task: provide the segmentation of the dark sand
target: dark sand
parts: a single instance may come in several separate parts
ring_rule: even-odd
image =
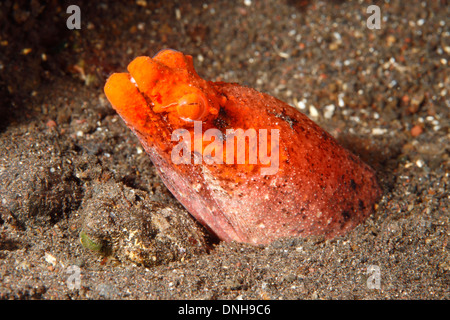
[[[450,257],[448,237],[449,209],[449,107],[450,11],[447,1],[302,1],[195,1],[191,4],[129,0],[122,2],[72,1],[68,2],[2,1],[0,7],[0,298],[7,299],[425,299],[449,299]],[[282,240],[263,247],[214,242],[208,253],[195,253],[188,258],[147,268],[118,257],[106,259],[80,245],[79,234],[89,210],[86,204],[102,183],[110,186],[112,195],[129,192],[139,194],[130,200],[134,209],[143,198],[174,208],[175,214],[186,214],[156,175],[155,169],[136,139],[111,108],[103,93],[104,82],[112,72],[123,71],[133,58],[140,55],[152,56],[162,48],[173,48],[193,56],[198,73],[206,79],[240,83],[270,94],[300,109],[376,169],[385,193],[375,213],[363,224],[345,236],[330,241],[319,238]],[[366,26],[367,8],[373,2],[380,5],[382,18],[380,29],[371,30]],[[66,26],[68,4],[78,4],[81,9],[81,30],[69,30]],[[78,288],[70,288],[73,281],[73,269],[82,272]],[[374,280],[379,270],[379,284]]]

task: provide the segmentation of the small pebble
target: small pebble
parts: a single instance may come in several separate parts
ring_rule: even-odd
[[[415,125],[411,130],[411,134],[413,137],[417,137],[418,136],[423,132],[423,128],[419,125]]]
[[[56,257],[55,257],[49,253],[46,252],[44,255],[44,258],[46,262],[47,262],[53,266],[55,266],[57,261]]]
[[[304,100],[300,100],[302,101],[298,101],[296,104],[298,109],[302,110],[306,109],[306,101]]]
[[[372,134],[375,135],[382,135],[387,133],[387,129],[381,128],[373,128],[372,130]]]
[[[52,128],[56,127],[57,125],[55,121],[54,120],[50,120],[46,123],[47,127]]]
[[[425,164],[423,160],[420,159],[416,161],[416,163],[417,167],[422,168],[424,165]]]
[[[319,116],[319,113],[317,109],[312,105],[309,108],[309,112],[311,117],[316,118]]]
[[[327,119],[331,119],[333,116],[335,111],[335,107],[334,104],[331,104],[324,107],[324,117]]]

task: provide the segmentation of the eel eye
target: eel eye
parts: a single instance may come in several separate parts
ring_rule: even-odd
[[[181,119],[188,121],[202,120],[207,114],[209,108],[208,103],[205,97],[201,94],[194,93],[192,94],[188,94],[179,99],[177,105],[177,112]]]

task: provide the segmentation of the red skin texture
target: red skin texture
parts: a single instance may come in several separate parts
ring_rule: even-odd
[[[132,76],[136,79],[138,90],[127,74],[113,75],[104,87],[107,97],[128,126],[136,135],[153,162],[166,186],[194,217],[222,240],[258,244],[266,244],[276,239],[288,237],[306,237],[314,235],[324,235],[327,239],[344,234],[365,220],[372,212],[381,195],[381,190],[377,182],[374,170],[349,151],[338,144],[336,140],[306,116],[280,100],[252,89],[235,84],[206,82],[195,73],[190,56],[180,57],[181,53],[173,51],[162,51],[163,58],[170,57],[171,68],[161,77],[175,87],[180,83],[182,89],[164,90],[177,97],[166,97],[167,101],[159,105],[152,100],[156,92],[141,90],[141,81],[134,77],[135,72],[129,67]],[[275,175],[262,175],[259,170],[265,166],[259,163],[255,165],[217,164],[174,164],[171,158],[171,150],[178,142],[171,141],[170,136],[175,129],[184,128],[192,132],[192,123],[178,120],[176,111],[164,109],[164,105],[180,100],[180,90],[186,95],[186,82],[205,96],[211,111],[202,116],[203,132],[209,128],[217,128],[225,135],[226,129],[279,129],[279,169]],[[172,54],[181,62],[176,65]]]

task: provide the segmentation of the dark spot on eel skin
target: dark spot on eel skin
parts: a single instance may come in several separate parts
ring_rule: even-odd
[[[298,121],[296,119],[292,118],[287,115],[283,113],[269,112],[275,115],[276,117],[281,119],[288,123],[291,128],[292,130],[293,128],[293,127]]]
[[[214,125],[215,125],[217,129],[222,130],[230,126],[229,125],[229,124],[227,120],[226,120],[228,117],[227,113],[225,112],[223,108],[219,111],[221,115],[221,116],[214,120]]]
[[[344,219],[344,222],[346,222],[350,219],[350,215],[349,211],[346,210],[342,212],[342,215]]]
[[[359,205],[359,210],[364,210],[365,208],[364,202],[360,199],[359,198],[358,207]]]
[[[350,180],[350,185],[353,190],[356,190],[357,186],[357,185],[353,179]]]

